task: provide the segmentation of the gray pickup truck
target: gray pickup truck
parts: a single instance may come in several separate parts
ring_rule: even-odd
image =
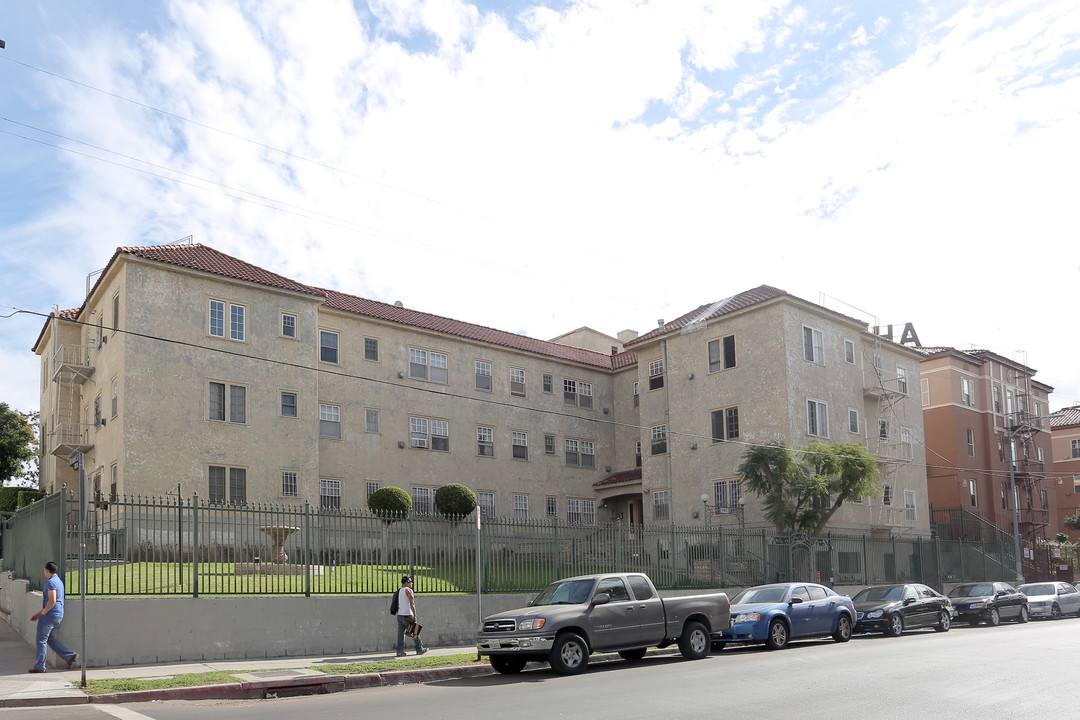
[[[659,596],[650,579],[641,573],[614,573],[567,578],[548,585],[527,607],[486,617],[480,626],[477,643],[478,653],[487,656],[494,669],[501,673],[518,673],[531,661],[546,661],[559,674],[576,674],[586,669],[591,652],[615,652],[630,662],[641,660],[649,647],[665,647],[677,643],[682,655],[689,659],[701,659],[709,654],[713,637],[730,627],[730,608],[726,593],[716,593],[664,599]]]

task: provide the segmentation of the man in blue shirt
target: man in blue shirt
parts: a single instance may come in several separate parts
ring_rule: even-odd
[[[44,570],[46,581],[43,596],[43,605],[42,610],[30,617],[32,621],[37,621],[36,644],[36,663],[28,672],[35,673],[46,673],[47,647],[51,647],[60,658],[67,663],[67,669],[71,670],[78,658],[76,653],[68,649],[55,637],[64,616],[64,585],[57,573],[57,565],[51,561],[46,563]]]

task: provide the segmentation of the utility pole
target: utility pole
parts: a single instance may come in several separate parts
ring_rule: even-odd
[[[79,474],[79,584],[81,627],[80,653],[81,687],[86,688],[86,666],[87,662],[86,647],[86,610],[87,600],[85,547],[86,549],[86,520],[88,512],[87,493],[87,481],[84,464],[84,456],[82,452],[77,452],[68,458],[70,467],[77,470]]]

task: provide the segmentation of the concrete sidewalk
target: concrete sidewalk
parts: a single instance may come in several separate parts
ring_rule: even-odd
[[[70,671],[50,669],[45,674],[32,674],[27,671],[34,663],[34,650],[5,622],[0,621],[0,707],[17,707],[74,704],[94,702],[127,702],[170,699],[222,697],[252,698],[301,692],[327,692],[373,686],[491,674],[490,664],[480,663],[469,667],[398,671],[372,675],[335,676],[303,669],[322,665],[392,659],[396,656],[394,650],[349,655],[236,660],[86,668],[87,680],[115,678],[160,678],[179,674],[218,671],[247,671],[237,684],[126,693],[119,696],[88,696],[79,686],[82,671],[77,667]],[[475,646],[430,649],[427,656],[475,654]]]

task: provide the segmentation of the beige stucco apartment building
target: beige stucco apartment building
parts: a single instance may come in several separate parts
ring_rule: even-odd
[[[307,502],[322,508],[363,506],[373,489],[391,484],[411,491],[417,512],[432,512],[434,489],[454,481],[473,487],[487,513],[535,520],[553,516],[574,522],[762,524],[754,497],[742,502],[735,471],[747,443],[778,441],[802,445],[812,438],[861,441],[882,458],[883,493],[845,507],[829,525],[834,531],[929,534],[921,414],[918,401],[919,355],[872,334],[858,321],[766,285],[699,308],[642,336],[626,330],[614,338],[584,327],[549,342],[302,284],[198,244],[118,249],[78,309],[56,313],[47,321],[33,350],[41,357],[42,488],[77,485],[67,457],[82,450],[94,491],[104,496],[176,492],[215,503]]]

